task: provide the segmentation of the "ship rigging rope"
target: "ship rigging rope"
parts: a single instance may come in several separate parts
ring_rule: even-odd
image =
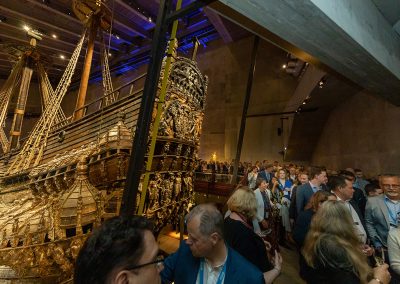
[[[104,102],[105,106],[107,106],[111,104],[116,100],[115,93],[113,93],[113,88],[110,71],[109,68],[108,56],[108,52],[104,42],[104,38],[102,32],[101,35],[101,63],[102,67],[103,87],[105,96],[104,97]],[[102,104],[101,107],[103,107]]]
[[[16,63],[11,72],[10,75],[3,86],[0,92],[0,111],[1,109],[0,116],[0,141],[3,152],[4,153],[8,152],[9,142],[3,128],[4,128],[9,104],[11,97],[13,89],[18,85],[22,75],[23,66],[25,66],[26,56],[21,56],[21,59]]]
[[[8,169],[6,173],[7,175],[14,174],[29,168],[33,161],[33,166],[38,165],[43,155],[47,143],[47,139],[56,117],[57,111],[60,108],[61,102],[71,82],[72,77],[76,68],[76,66],[84,41],[87,29],[85,29],[77,46],[72,55],[65,71],[54,93],[54,96],[50,98],[49,104],[42,114],[20,152]]]
[[[42,64],[39,61],[38,66],[38,75],[40,84],[39,85],[40,87],[43,100],[42,108],[43,110],[47,108],[48,107],[50,102],[55,95],[54,91],[51,85],[50,81],[46,72]],[[62,123],[66,124],[66,119],[67,119],[61,107],[57,110],[57,112],[54,123],[60,126],[63,126]]]

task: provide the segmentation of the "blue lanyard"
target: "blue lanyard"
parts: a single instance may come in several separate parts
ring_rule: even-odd
[[[393,225],[397,225],[398,221],[397,216],[400,212],[395,212],[395,213],[394,215],[390,208],[388,204],[388,201],[385,197],[384,201],[387,207],[389,216],[390,216],[391,221],[395,222],[394,223]],[[395,206],[395,210],[398,205],[399,204],[392,204]]]
[[[204,259],[202,259],[200,263],[199,276],[199,284],[203,284],[204,282]],[[227,260],[226,260],[220,273],[217,280],[216,284],[222,284],[225,276],[226,270],[226,266]]]

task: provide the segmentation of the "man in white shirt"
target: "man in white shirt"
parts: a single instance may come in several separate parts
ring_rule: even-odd
[[[263,274],[259,269],[225,243],[223,236],[223,217],[216,207],[210,204],[200,204],[192,209],[186,217],[188,235],[188,239],[180,244],[179,250],[164,260],[164,269],[161,273],[163,283],[187,284],[185,283],[208,284],[237,283],[250,283],[261,284],[265,283]]]
[[[360,242],[364,245],[363,249],[365,254],[372,255],[373,249],[366,245],[367,237],[366,229],[364,220],[360,211],[360,210],[355,202],[351,200],[353,196],[354,191],[352,181],[343,176],[335,176],[330,178],[330,184],[332,189],[332,193],[336,195],[338,201],[343,201],[348,209],[351,215],[353,220],[356,233],[360,237]]]

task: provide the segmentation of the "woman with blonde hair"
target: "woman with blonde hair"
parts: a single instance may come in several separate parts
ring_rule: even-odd
[[[224,224],[224,232],[225,240],[229,246],[238,252],[245,258],[252,263],[262,271],[264,275],[265,283],[272,283],[276,277],[280,274],[281,270],[282,260],[280,254],[275,251],[274,266],[269,262],[267,255],[267,247],[262,238],[253,231],[252,220],[255,218],[257,210],[257,203],[255,195],[253,191],[247,188],[237,188],[227,202],[230,213],[225,219]]]
[[[354,283],[387,284],[390,280],[390,276],[387,263],[372,270],[369,266],[366,257],[363,253],[361,243],[359,238],[355,232],[353,220],[348,210],[342,202],[338,201],[328,201],[323,203],[321,207],[317,212],[312,220],[310,228],[303,246],[302,253],[307,263],[312,269],[311,273],[307,273],[307,283],[333,283],[344,283],[349,284]]]

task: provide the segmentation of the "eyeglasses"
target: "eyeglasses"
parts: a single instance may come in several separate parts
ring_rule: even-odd
[[[387,190],[388,189],[400,189],[400,185],[396,184],[382,184],[383,189]]]
[[[127,267],[126,270],[133,270],[137,269],[153,264],[155,264],[157,269],[161,270],[162,266],[163,268],[164,257],[160,255],[161,256],[157,256],[157,258],[153,261],[147,263],[134,266],[130,267]]]

